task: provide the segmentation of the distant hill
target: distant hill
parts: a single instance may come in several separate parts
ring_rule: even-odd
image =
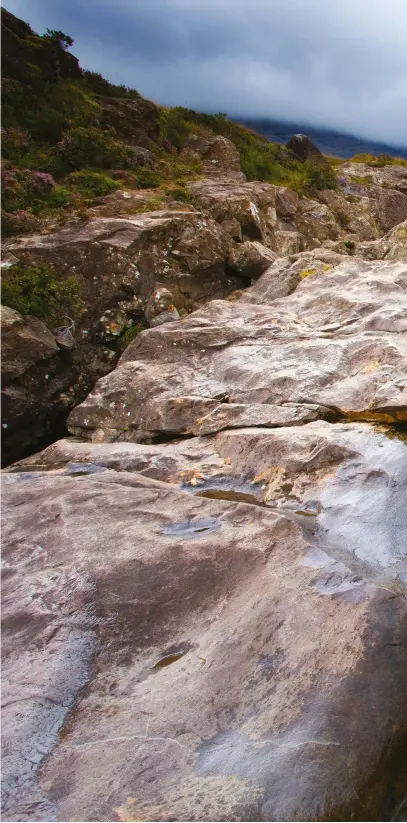
[[[407,159],[407,147],[395,147],[373,141],[361,139],[335,131],[313,128],[296,123],[287,123],[271,120],[254,120],[246,119],[241,122],[263,135],[270,140],[285,145],[294,133],[306,133],[323,153],[340,157],[348,158],[361,153],[366,153],[374,155],[386,154]]]

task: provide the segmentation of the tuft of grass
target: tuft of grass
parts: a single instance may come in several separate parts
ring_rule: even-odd
[[[377,156],[367,153],[360,153],[351,158],[350,157],[350,162],[361,163],[367,164],[368,166],[375,167],[383,167],[387,165],[399,165],[407,167],[407,160],[386,154],[382,154]]]
[[[144,318],[140,319],[140,320],[124,331],[120,337],[119,346],[121,351],[124,351],[130,344],[138,335],[142,331],[148,328],[148,324]]]

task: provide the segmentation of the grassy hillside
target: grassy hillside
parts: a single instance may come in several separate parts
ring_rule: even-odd
[[[239,124],[232,122],[223,114],[208,115],[181,108],[167,109],[146,100],[135,90],[110,84],[99,74],[81,69],[77,60],[69,51],[73,40],[61,32],[48,31],[40,36],[23,22],[2,8],[2,74],[3,118],[2,123],[3,233],[7,235],[55,227],[70,219],[84,217],[89,202],[118,188],[153,188],[152,207],[158,208],[168,192],[176,199],[187,199],[186,181],[202,173],[201,163],[178,156],[187,135],[207,128],[232,140],[239,151],[242,169],[249,180],[256,179],[293,187],[300,193],[335,185],[333,173],[297,162],[287,150]]]

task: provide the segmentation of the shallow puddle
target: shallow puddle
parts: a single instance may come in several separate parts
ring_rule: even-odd
[[[221,523],[220,518],[211,517],[201,519],[181,521],[166,527],[164,530],[164,535],[185,539],[192,539],[204,536],[207,534],[216,530],[220,527]]]
[[[196,496],[212,499],[220,499],[228,501],[247,503],[258,506],[264,506],[265,504],[256,498],[253,494],[231,490],[211,489],[197,492]]]
[[[183,651],[175,652],[174,653],[165,655],[156,662],[152,667],[153,670],[157,670],[168,666],[182,658],[186,653],[187,650]]]

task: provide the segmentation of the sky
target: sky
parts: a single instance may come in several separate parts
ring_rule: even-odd
[[[257,118],[295,122],[319,128],[325,127],[396,146],[407,147],[407,0],[4,0],[2,4],[42,34],[46,28],[63,30],[75,40],[73,51],[83,67],[102,73],[111,82],[127,84],[158,103],[183,106],[209,112],[221,111],[238,118]]]

